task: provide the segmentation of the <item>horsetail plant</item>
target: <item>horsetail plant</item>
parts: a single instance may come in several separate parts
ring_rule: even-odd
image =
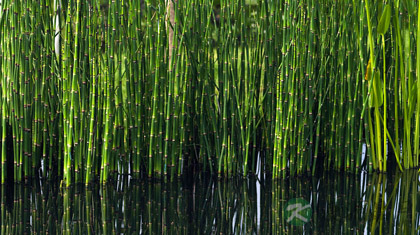
[[[200,170],[221,177],[248,176],[256,173],[258,164],[275,178],[315,172],[320,168],[357,172],[364,167],[369,171],[387,171],[394,162],[400,170],[418,167],[420,120],[419,46],[418,31],[419,13],[412,2],[391,0],[374,4],[370,1],[286,0],[268,2],[215,0],[185,1],[181,0],[87,1],[49,0],[38,3],[32,0],[16,1],[2,0],[0,4],[0,54],[1,180],[4,184],[9,178],[18,182],[35,176],[50,177],[57,175],[65,186],[81,182],[88,184],[99,178],[102,183],[108,182],[117,174],[173,179],[190,170]]]

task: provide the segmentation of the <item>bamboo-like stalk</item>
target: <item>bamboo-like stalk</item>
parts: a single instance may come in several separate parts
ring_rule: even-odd
[[[246,177],[255,174],[260,160],[263,168],[275,178],[301,174],[311,170],[314,175],[319,168],[357,172],[361,169],[388,171],[394,162],[401,170],[418,167],[420,125],[419,102],[420,85],[417,74],[419,69],[418,11],[405,1],[387,1],[383,4],[374,4],[370,1],[297,1],[251,2],[242,0],[236,3],[229,0],[215,1],[122,1],[43,1],[35,10],[27,10],[37,5],[36,1],[27,0],[20,2],[6,0],[1,2],[0,23],[0,52],[1,180],[4,184],[8,178],[20,181],[34,177],[39,173],[46,178],[56,175],[68,186],[77,182],[88,184],[98,177],[105,183],[118,174],[173,179],[191,169],[199,169],[222,178],[239,175]],[[7,165],[14,166],[8,176]],[[363,148],[368,152],[363,159]]]

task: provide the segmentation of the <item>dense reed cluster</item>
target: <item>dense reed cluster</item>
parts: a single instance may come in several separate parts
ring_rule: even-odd
[[[299,174],[319,168],[356,172],[365,166],[370,170],[386,171],[389,164],[405,169],[418,167],[420,146],[420,37],[420,15],[414,1],[377,1],[286,0],[270,1],[190,0],[76,1],[59,0],[21,1],[2,0],[0,7],[0,67],[1,165],[2,183],[10,176],[16,181],[39,174],[44,177],[56,175],[67,185],[77,182],[89,183],[97,176],[105,183],[113,173],[128,174],[171,179],[194,167],[221,177],[254,174],[258,166],[277,177]]]

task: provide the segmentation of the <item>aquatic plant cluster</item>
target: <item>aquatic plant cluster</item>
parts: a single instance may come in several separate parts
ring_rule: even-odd
[[[89,183],[97,176],[104,183],[114,173],[172,179],[192,168],[222,177],[254,174],[258,166],[276,178],[310,171],[335,169],[356,172],[365,166],[368,171],[387,171],[391,165],[401,170],[418,167],[420,141],[420,37],[420,2],[403,0],[383,1],[279,0],[273,1],[185,0],[81,1],[65,1],[2,0],[0,7],[0,58],[1,174],[2,184],[9,176],[18,182],[39,174],[43,177],[57,175],[67,185],[77,182]]]

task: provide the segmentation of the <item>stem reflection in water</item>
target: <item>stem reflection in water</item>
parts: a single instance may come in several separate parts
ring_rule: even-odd
[[[378,174],[366,175],[327,174],[311,178],[303,177],[278,180],[265,179],[229,180],[218,181],[202,176],[198,176],[169,183],[162,181],[137,181],[122,178],[107,185],[87,188],[83,185],[60,189],[59,185],[41,181],[34,181],[26,185],[18,184],[1,186],[1,234],[45,233],[54,234],[107,234],[111,233],[138,234],[210,234],[214,233],[235,234],[280,234],[288,232],[299,233],[322,233],[331,234],[350,233],[415,234],[420,224],[417,199],[419,198],[419,175],[415,170],[393,175]],[[302,226],[292,225],[287,216],[285,208],[293,199],[302,199],[308,202],[312,214],[307,223]],[[305,216],[301,210],[300,215]]]

